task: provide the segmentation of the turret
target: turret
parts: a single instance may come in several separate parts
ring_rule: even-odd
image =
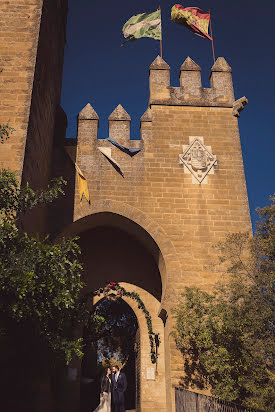
[[[180,86],[184,88],[184,92],[191,95],[192,96],[200,96],[202,90],[201,79],[201,68],[189,57],[187,57],[180,69]]]
[[[119,104],[109,117],[109,137],[113,139],[122,144],[126,143],[129,141],[130,137],[130,126],[131,118],[130,116],[120,104]]]
[[[86,145],[91,145],[93,139],[97,138],[98,128],[98,119],[99,119],[97,114],[91,105],[88,103],[80,112],[78,115],[78,143]]]
[[[228,99],[229,104],[233,104],[234,100],[235,100],[234,96],[234,92],[232,78],[232,70],[231,68],[223,57],[219,57],[216,61],[211,70],[210,79],[211,88],[215,91],[217,100]]]
[[[150,100],[165,100],[170,98],[169,88],[170,86],[170,67],[159,55],[150,66],[150,77],[149,81],[150,87]]]

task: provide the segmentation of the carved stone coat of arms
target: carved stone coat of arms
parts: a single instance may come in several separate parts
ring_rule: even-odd
[[[203,137],[194,137],[190,136],[189,139],[190,144],[187,146],[183,146],[183,153],[179,155],[179,159],[180,163],[184,165],[186,173],[191,173],[193,177],[193,183],[206,183],[206,178],[208,174],[214,172],[213,166],[217,164],[217,160],[216,156],[212,154],[211,146],[205,146],[203,141]]]

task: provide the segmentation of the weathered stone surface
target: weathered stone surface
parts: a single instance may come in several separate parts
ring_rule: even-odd
[[[219,57],[215,62],[211,69],[211,72],[228,72],[232,73],[232,69],[227,62],[223,57]]]
[[[150,108],[148,108],[142,116],[140,120],[142,122],[152,122],[152,112]]]
[[[185,60],[180,69],[180,71],[201,71],[201,69],[199,65],[198,65],[188,56]]]
[[[150,70],[170,70],[170,66],[158,55],[156,59],[154,60],[150,66]]]
[[[0,149],[0,165],[16,171],[19,179],[24,183],[28,182],[34,188],[45,188],[49,183],[52,171],[52,153],[54,142],[54,136],[59,116],[58,110],[60,101],[66,26],[67,8],[67,0],[31,0],[23,1],[12,0],[0,2],[0,67],[3,71],[0,75],[0,123],[8,123],[16,130]],[[47,209],[42,207],[32,211],[32,217],[24,216],[24,226],[30,230],[43,233],[47,232]],[[60,136],[55,137],[60,141]]]
[[[179,89],[184,98],[185,101],[191,99],[196,100],[201,102],[202,98],[201,74],[201,68],[188,56],[182,65],[180,69],[180,86],[185,89]]]
[[[240,113],[248,103],[248,100],[245,96],[237,100],[233,103],[233,116],[238,117],[240,116]]]
[[[131,117],[130,116],[122,106],[120,103],[110,115],[109,117],[109,121],[130,121],[131,119]]]
[[[163,104],[171,106],[185,106],[208,107],[232,107],[235,99],[232,78],[231,68],[224,58],[218,58],[211,70],[210,79],[211,88],[202,88],[201,83],[201,69],[189,56],[180,68],[180,87],[170,87],[170,70],[166,69],[157,70],[157,64],[155,70],[150,70],[150,97],[149,104],[161,105]],[[161,61],[159,60],[159,64],[161,67]]]
[[[99,118],[96,112],[93,108],[89,102],[83,109],[79,112],[78,117],[80,120],[98,120]]]

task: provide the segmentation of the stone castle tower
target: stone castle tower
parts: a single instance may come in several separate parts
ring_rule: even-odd
[[[65,139],[66,115],[59,106],[60,96],[67,7],[66,0],[37,0],[27,1],[23,11],[15,0],[0,3],[0,14],[6,14],[5,29],[1,35],[9,47],[0,46],[0,68],[4,69],[0,76],[0,123],[9,122],[16,130],[9,140],[1,146],[0,165],[17,171],[22,182],[29,181],[34,188],[44,187],[52,176],[63,176],[68,182],[65,198],[60,199],[51,210],[39,210],[34,218],[24,221],[26,230],[38,230],[41,234],[50,232],[53,237],[79,235],[85,271],[84,276],[88,290],[94,290],[112,279],[124,283],[129,290],[137,291],[151,312],[154,330],[160,334],[158,370],[153,379],[151,372],[150,349],[145,320],[135,305],[127,301],[137,315],[139,326],[139,336],[137,362],[137,377],[139,388],[137,410],[144,412],[155,411],[174,411],[174,387],[183,375],[183,360],[170,335],[173,323],[171,312],[185,286],[195,285],[209,290],[220,276],[208,268],[213,255],[212,245],[225,238],[227,233],[242,230],[251,230],[250,218],[237,118],[247,100],[243,98],[235,101],[231,68],[223,57],[217,59],[210,72],[210,88],[201,88],[201,68],[188,57],[180,67],[180,87],[170,87],[170,67],[158,56],[151,65],[149,78],[150,96],[148,108],[140,120],[140,140],[130,140],[130,116],[120,104],[109,116],[109,137],[125,147],[143,149],[132,158],[106,140],[98,139],[97,133],[99,117],[89,103],[78,113],[78,139]],[[88,184],[91,200],[91,206],[85,199],[80,202],[74,161],[80,169]],[[75,364],[77,372],[80,377],[80,365]]]

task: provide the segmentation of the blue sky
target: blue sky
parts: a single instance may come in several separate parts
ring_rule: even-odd
[[[98,0],[69,0],[69,8],[62,95],[62,105],[67,114],[69,123],[66,137],[76,137],[76,115],[89,101],[99,115],[99,137],[108,137],[108,116],[120,102],[132,118],[131,129],[132,138],[139,138],[139,119],[147,108],[148,100],[148,69],[151,63],[159,53],[159,42],[152,39],[142,39],[120,47],[123,37],[121,29],[123,25],[132,15],[156,10],[160,3],[162,8],[163,58],[171,66],[171,85],[179,86],[178,73],[182,63],[188,55],[201,66],[203,87],[209,87],[208,77],[213,63],[211,47],[211,42],[195,35],[183,27],[170,22],[170,9],[176,2],[171,1],[133,0],[102,1]],[[250,103],[241,114],[239,123],[250,207],[253,223],[257,216],[254,208],[268,204],[270,195],[275,192],[274,182],[275,172],[275,138],[274,134],[275,112],[274,98],[275,94],[275,53],[274,49],[275,31],[275,2],[271,0],[261,2],[242,0],[207,0],[193,1],[179,2],[185,7],[196,6],[206,10],[211,10],[216,57],[223,56],[232,67],[236,99],[246,95]]]

